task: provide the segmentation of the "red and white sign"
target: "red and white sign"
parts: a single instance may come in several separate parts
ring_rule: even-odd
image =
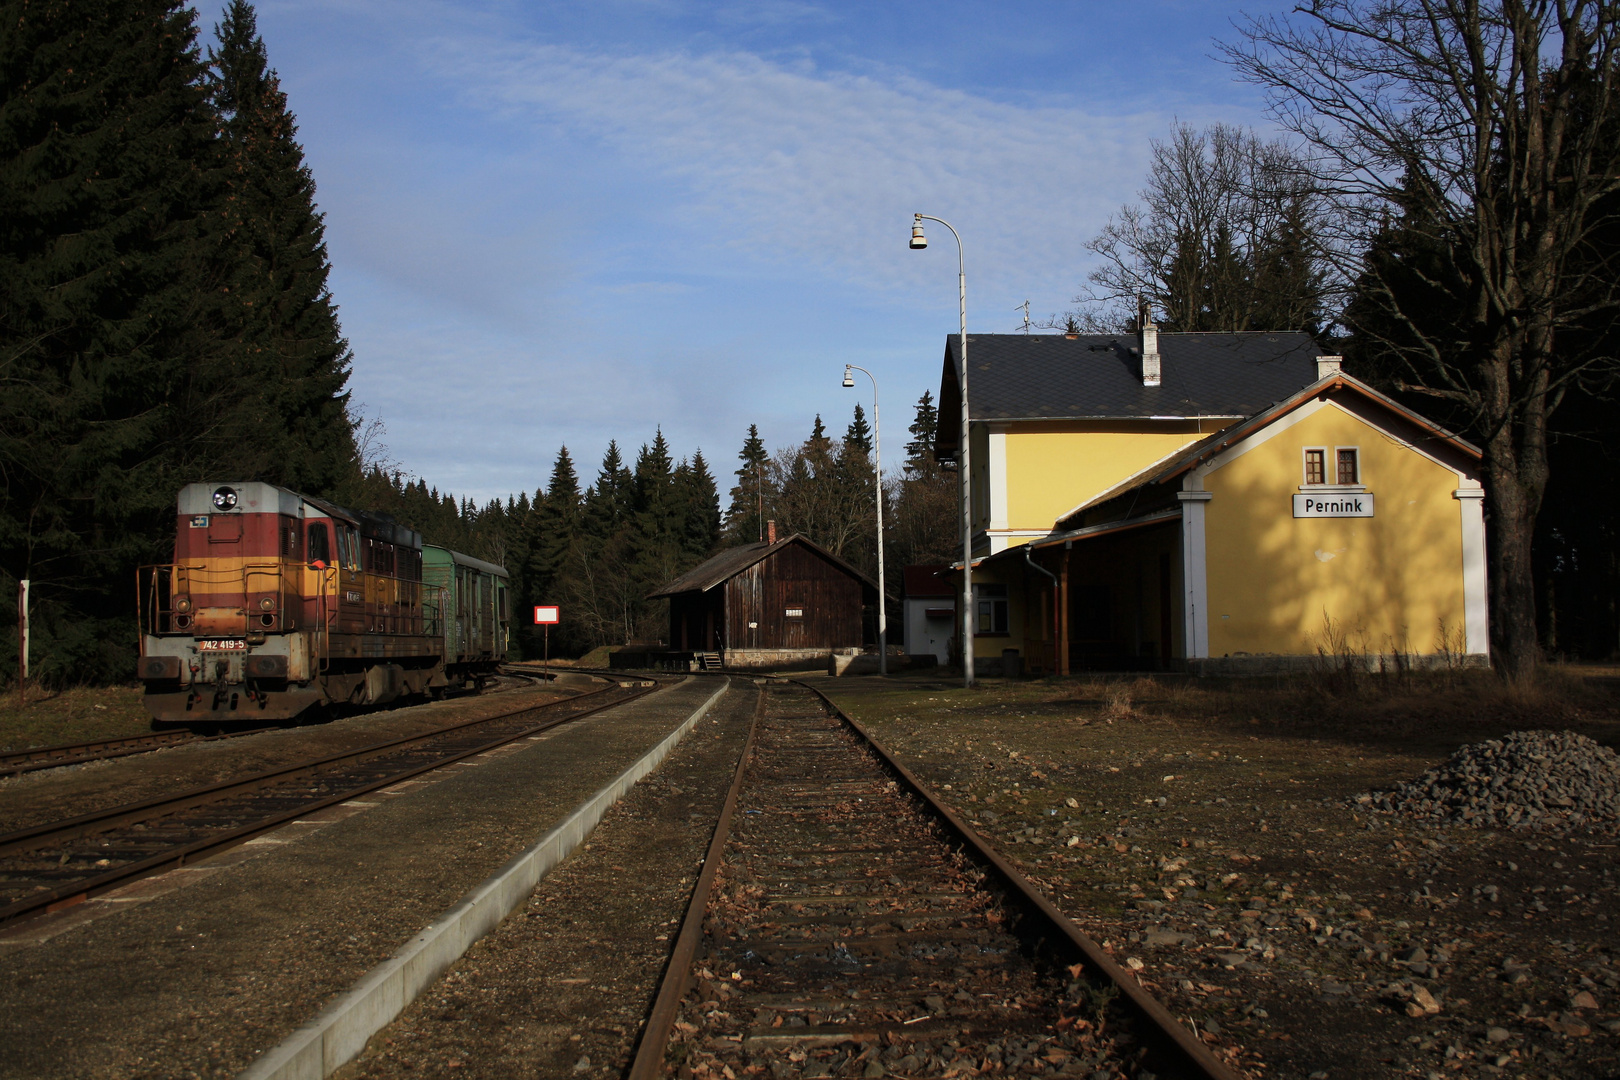
[[[534,625],[547,625],[558,624],[560,621],[559,606],[535,605],[534,610]]]

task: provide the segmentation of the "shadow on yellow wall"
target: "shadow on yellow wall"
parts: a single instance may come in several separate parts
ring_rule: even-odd
[[[1456,627],[1464,622],[1461,509],[1454,495],[1460,475],[1378,430],[1359,416],[1329,403],[1207,475],[1204,486],[1213,493],[1206,520],[1210,654],[1215,657],[1242,654],[1311,654],[1323,643],[1325,626],[1336,623],[1354,649],[1370,653],[1441,651],[1440,622]],[[1292,499],[1303,481],[1303,451],[1308,447],[1338,448],[1357,447],[1363,485],[1374,495],[1374,518],[1293,518]]]

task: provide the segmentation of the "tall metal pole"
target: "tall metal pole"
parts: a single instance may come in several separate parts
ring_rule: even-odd
[[[971,688],[974,683],[974,617],[971,576],[972,556],[972,524],[971,479],[969,437],[970,432],[965,302],[965,253],[961,239],[955,228],[941,218],[920,214],[914,214],[915,221],[934,220],[950,230],[958,243],[959,253],[959,297],[960,319],[959,356],[959,384],[961,400],[959,465],[961,476],[961,517],[963,564],[961,603],[962,611],[962,653],[964,673],[964,686]]]
[[[852,385],[848,372],[855,369],[867,375],[872,382],[874,390],[874,405],[873,412],[876,491],[877,555],[878,598],[877,625],[880,662],[880,675],[887,675],[886,628],[886,595],[884,565],[884,537],[883,514],[884,503],[883,478],[881,462],[881,431],[878,387],[874,376],[868,370],[856,365],[846,364],[846,385]]]

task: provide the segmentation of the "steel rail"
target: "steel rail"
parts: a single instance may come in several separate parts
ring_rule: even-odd
[[[206,837],[56,888],[37,892],[0,908],[0,924],[40,911],[58,910],[169,865],[182,866],[195,856],[228,848],[291,821],[373,791],[640,698],[656,689],[656,683],[633,688],[612,686],[575,697],[455,725],[262,774],[185,793],[168,800],[158,799],[26,830],[0,838],[0,854],[31,850],[125,824],[138,822],[260,788],[268,788],[342,762],[355,763],[379,756],[380,752],[501,719],[580,702],[584,698],[617,690],[629,691],[616,699],[505,734],[497,738],[309,801],[243,826]]]
[[[688,907],[652,1008],[642,1031],[626,1080],[654,1080],[660,1073],[670,1033],[677,1016],[680,1004],[690,985],[692,966],[702,934],[702,926],[749,763],[752,757],[760,721],[766,711],[767,687],[761,684],[756,707],[732,783],[728,791]]]
[[[144,753],[180,745],[227,739],[279,730],[290,724],[219,732],[209,736],[183,730],[156,731],[142,735],[89,740],[83,742],[28,748],[0,753],[0,777],[19,775],[29,772]],[[500,671],[500,675],[546,685],[547,681],[537,675],[519,671]]]
[[[255,728],[208,736],[202,736],[183,731],[157,732],[138,736],[92,740],[84,742],[32,748],[0,754],[0,777],[18,775],[29,772],[149,752],[173,746],[230,738],[267,731],[273,728]]]
[[[1107,979],[1145,1028],[1141,1033],[1166,1060],[1158,1067],[1179,1066],[1180,1075],[1208,1080],[1239,1080],[1236,1074],[1216,1058],[1168,1010],[1113,961],[1112,957],[1077,927],[1029,881],[940,800],[875,737],[816,688],[793,679],[794,684],[812,692],[836,718],[854,732],[910,794],[916,797],[959,841],[973,860],[1000,880],[1012,899],[1052,931],[1041,942],[1054,938],[1084,958],[1083,963]],[[768,685],[761,687],[760,702],[688,908],[626,1080],[654,1080],[661,1075],[670,1036],[680,1004],[691,984],[693,963],[703,934],[703,925],[766,703]]]
[[[1237,1075],[1221,1062],[1152,995],[1112,959],[1109,953],[1074,924],[1031,882],[942,801],[869,732],[817,688],[794,679],[795,684],[810,690],[840,719],[850,726],[907,787],[956,835],[982,865],[993,869],[1005,885],[1088,964],[1116,986],[1127,1004],[1159,1037],[1159,1049],[1178,1059],[1194,1075],[1214,1080],[1238,1080]]]

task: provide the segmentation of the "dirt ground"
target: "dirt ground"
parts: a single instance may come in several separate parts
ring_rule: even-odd
[[[1620,702],[1606,681],[1556,677],[1532,691],[1514,692],[1483,672],[1376,680],[1262,682],[1166,680],[984,680],[971,692],[937,677],[811,679],[880,738],[1210,1042],[1239,1048],[1250,1075],[1315,1080],[1376,1076],[1613,1078],[1620,1074],[1620,886],[1613,831],[1565,836],[1421,824],[1355,809],[1352,796],[1414,778],[1462,745],[1526,728],[1573,729],[1612,747],[1620,740]]]
[[[150,730],[150,716],[141,703],[143,691],[139,685],[112,687],[83,687],[54,691],[30,686],[25,700],[13,687],[0,695],[0,752],[110,738],[122,738],[147,734]]]

